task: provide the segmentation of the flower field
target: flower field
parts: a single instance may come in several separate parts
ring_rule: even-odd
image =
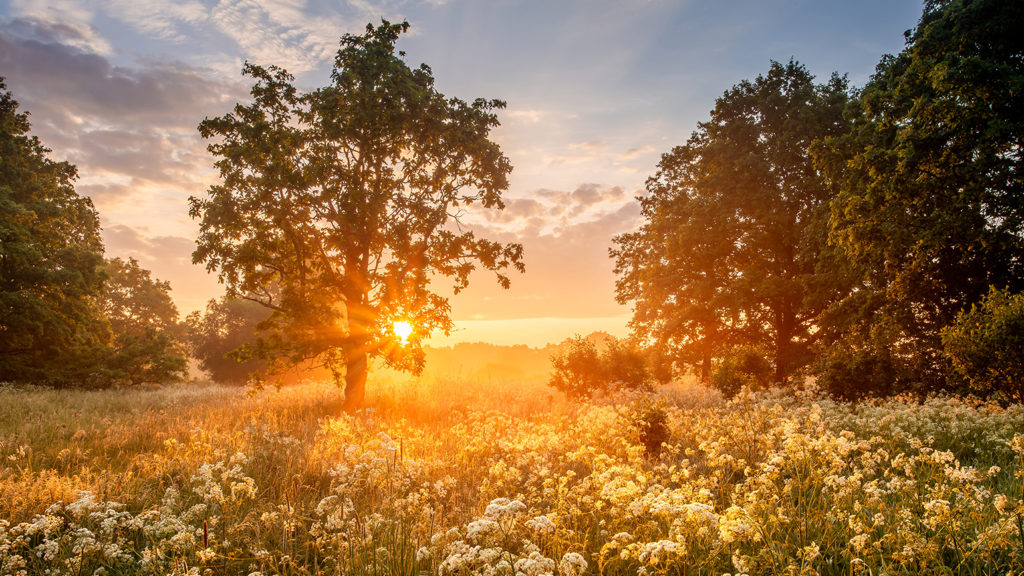
[[[371,408],[355,416],[341,415],[339,391],[326,385],[310,384],[252,396],[231,388],[191,386],[153,390],[95,392],[0,388],[0,574],[440,574],[444,575],[717,574],[1019,574],[1024,568],[1024,410],[943,398],[920,403],[900,399],[870,404],[838,404],[809,392],[746,394],[730,401],[700,387],[672,386],[653,395],[582,404],[568,403],[542,385],[491,387],[439,381],[408,384],[370,381]]]

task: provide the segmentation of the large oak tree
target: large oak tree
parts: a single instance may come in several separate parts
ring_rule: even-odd
[[[368,356],[382,356],[393,365],[414,370],[423,364],[419,341],[432,330],[448,331],[452,326],[448,301],[432,283],[450,277],[457,292],[468,285],[469,275],[477,266],[495,272],[501,285],[508,286],[510,269],[523,270],[521,245],[502,245],[476,236],[461,226],[460,218],[470,205],[500,209],[511,165],[488,133],[499,124],[495,112],[505,104],[497,100],[447,98],[436,90],[430,67],[410,68],[395,49],[396,41],[409,25],[384,23],[359,35],[344,35],[335,60],[330,85],[304,94],[293,86],[293,77],[277,67],[245,66],[244,73],[255,80],[252,103],[236,105],[233,112],[201,122],[200,133],[214,140],[208,149],[218,158],[221,182],[210,188],[208,198],[191,198],[191,214],[202,221],[194,259],[219,273],[231,296],[255,300],[273,312],[263,324],[264,334],[249,350],[269,362],[271,371],[282,370],[309,359],[324,365],[345,382],[345,409],[356,409],[363,403]],[[401,347],[391,330],[394,319],[410,319],[416,328],[407,345]]]
[[[809,149],[814,140],[843,133],[847,125],[841,114],[849,97],[845,80],[837,76],[818,86],[800,64],[773,62],[767,74],[734,86],[717,100],[709,121],[702,123],[686,143],[663,156],[656,174],[647,181],[647,194],[640,198],[645,222],[639,231],[616,237],[617,300],[634,305],[633,329],[639,337],[673,351],[681,363],[696,367],[706,379],[713,359],[727,354],[731,348],[742,345],[756,347],[772,359],[775,380],[780,383],[810,360],[810,347],[816,336],[815,317],[840,292],[845,278],[824,241],[831,192],[813,165]]]

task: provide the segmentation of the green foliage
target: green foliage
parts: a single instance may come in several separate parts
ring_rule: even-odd
[[[240,385],[248,382],[251,374],[265,370],[265,362],[256,358],[244,358],[243,348],[256,342],[257,326],[270,315],[267,308],[249,300],[224,297],[218,300],[209,300],[204,313],[194,312],[186,318],[193,357],[198,359],[201,368],[210,374],[211,378],[218,383]]]
[[[661,398],[654,400],[644,397],[634,408],[630,415],[630,419],[638,433],[640,444],[644,446],[646,457],[656,457],[660,454],[662,446],[669,438],[667,403]]]
[[[825,350],[816,360],[814,366],[818,386],[836,398],[853,401],[873,396],[887,396],[907,389],[899,384],[905,380],[905,375],[900,375],[900,365],[885,346],[866,346],[855,348],[839,345]]]
[[[505,107],[502,101],[478,99],[470,103],[438,93],[429,66],[411,69],[394,47],[409,25],[385,23],[362,34],[343,36],[328,86],[303,94],[292,85],[294,78],[282,69],[245,64],[243,72],[255,80],[252,102],[220,117],[205,119],[199,126],[220,171],[221,182],[211,187],[207,198],[191,198],[191,215],[201,221],[194,261],[218,272],[230,295],[252,297],[272,311],[253,350],[277,373],[306,360],[315,360],[346,379],[346,408],[356,409],[363,401],[368,356],[382,357],[394,366],[415,371],[422,367],[421,340],[433,330],[449,331],[452,326],[447,299],[431,289],[431,282],[450,277],[456,293],[467,286],[470,273],[478,266],[496,273],[501,286],[509,286],[508,270],[523,270],[521,245],[489,242],[458,226],[467,206],[500,209],[511,165],[488,135],[498,123],[495,111]],[[408,317],[417,329],[403,348],[391,331],[392,321]]]
[[[99,387],[125,383],[165,382],[182,376],[187,365],[178,339],[177,312],[168,294],[170,284],[151,279],[149,271],[140,268],[137,261],[104,260],[98,216],[90,201],[74,192],[75,166],[47,158],[48,151],[36,137],[28,135],[30,127],[26,114],[17,112],[18,104],[0,81],[0,195],[0,381],[38,383],[66,387]]]
[[[135,259],[114,258],[106,261],[104,269],[106,276],[101,304],[104,316],[108,321],[112,336],[104,363],[110,381],[124,384],[165,383],[182,379],[187,371],[183,329],[178,322],[178,312],[169,294],[170,282],[153,279],[149,271],[140,267]]]
[[[846,81],[835,75],[824,85],[815,85],[808,71],[796,63],[773,63],[767,74],[735,86],[717,100],[709,121],[700,124],[687,143],[662,156],[657,173],[647,181],[647,195],[640,198],[645,222],[639,231],[616,237],[612,255],[616,260],[616,300],[634,304],[632,325],[636,336],[664,348],[683,364],[699,369],[702,380],[707,380],[713,360],[737,345],[752,344],[771,351],[774,368],[773,378],[780,383],[809,361],[816,314],[841,294],[846,281],[842,268],[826,246],[825,227],[831,191],[813,167],[808,148],[817,139],[839,135],[847,128],[841,114],[848,99]]]
[[[772,375],[772,367],[761,352],[749,346],[743,346],[733,349],[716,363],[710,375],[710,385],[723,393],[727,397],[732,397],[745,387],[751,390],[766,389],[770,383]]]
[[[592,338],[585,338],[577,335],[564,344],[561,352],[552,356],[552,364],[553,370],[549,385],[575,399],[587,398],[596,393],[619,389],[646,390],[651,388],[652,379],[648,364],[648,355],[629,343],[610,338],[604,348],[600,351]]]
[[[1019,402],[1024,401],[1024,293],[1011,294],[1008,290],[999,290],[992,288],[982,301],[972,306],[970,310],[959,314],[954,324],[943,329],[941,335],[945,353],[954,368],[969,384],[972,392],[984,396],[1000,396],[1004,399]]]
[[[97,354],[107,336],[105,322],[96,303],[102,289],[102,247],[98,217],[89,199],[78,196],[73,187],[77,169],[68,163],[49,160],[48,151],[35,136],[29,136],[30,125],[26,114],[17,112],[18,105],[0,78],[0,381],[36,382],[62,386],[80,384],[95,377]]]
[[[859,349],[876,348],[899,366],[896,373],[909,374],[899,387],[947,388],[940,330],[954,321],[959,311],[981,300],[990,285],[1007,286],[1014,291],[1024,290],[1024,210],[1020,146],[1024,133],[1024,43],[1018,24],[1024,20],[1024,3],[999,0],[928,0],[919,25],[908,35],[906,48],[897,56],[884,58],[848,113],[853,122],[849,134],[827,140],[815,149],[817,163],[839,191],[832,205],[830,237],[859,270],[860,284],[822,320],[822,328],[836,345]]]

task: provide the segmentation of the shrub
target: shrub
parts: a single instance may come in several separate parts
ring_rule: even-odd
[[[815,363],[814,368],[818,387],[827,392],[834,398],[853,401],[868,397],[878,397],[891,395],[901,388],[897,383],[901,371],[899,365],[885,349],[869,348],[854,348],[843,345],[836,345],[822,354]]]
[[[647,355],[635,347],[621,340],[611,340],[601,357],[601,362],[607,383],[613,387],[638,390],[647,389],[652,378],[649,371]]]
[[[269,315],[267,309],[260,305],[246,300],[223,297],[218,300],[210,300],[204,313],[194,312],[186,318],[193,355],[199,362],[201,368],[209,373],[214,382],[237,385],[245,385],[253,373],[262,371],[267,367],[263,361],[252,359],[240,360],[236,353],[244,346],[252,344],[256,338],[257,325]]]
[[[586,398],[598,392],[606,392],[617,389],[645,390],[650,389],[652,380],[647,364],[647,355],[633,345],[613,338],[609,339],[604,351],[600,351],[592,339],[577,336],[566,343],[561,353],[555,354],[552,358],[553,372],[549,384],[574,399]]]
[[[663,443],[669,438],[668,419],[668,414],[664,400],[652,401],[648,398],[644,398],[634,409],[630,416],[630,420],[638,432],[640,444],[644,446],[646,457],[657,457],[660,453]]]
[[[570,340],[564,352],[552,356],[553,373],[549,384],[571,398],[578,398],[587,397],[594,391],[606,387],[606,381],[602,363],[595,345],[592,341],[579,336]]]
[[[968,311],[961,311],[954,324],[943,329],[941,335],[945,354],[956,373],[963,377],[970,386],[971,391],[982,396],[1001,396],[1018,402],[1024,400],[1024,293],[1012,294],[1008,291],[991,288],[985,298]]]
[[[771,365],[758,350],[750,347],[738,347],[718,362],[711,374],[711,385],[728,397],[732,397],[744,387],[751,389],[762,389],[767,388],[771,378],[772,370]]]

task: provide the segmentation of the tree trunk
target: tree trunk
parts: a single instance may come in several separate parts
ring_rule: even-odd
[[[706,384],[710,382],[711,363],[711,358],[710,354],[705,354],[702,360],[700,368],[700,381],[702,384]]]
[[[363,352],[349,359],[346,367],[345,382],[345,396],[343,408],[346,412],[351,413],[362,408],[364,403],[365,395],[365,386],[367,378],[367,354]]]
[[[790,351],[792,336],[794,329],[793,313],[788,310],[782,310],[777,313],[776,318],[777,325],[776,330],[774,378],[773,379],[776,385],[783,386],[787,385],[790,356]]]

